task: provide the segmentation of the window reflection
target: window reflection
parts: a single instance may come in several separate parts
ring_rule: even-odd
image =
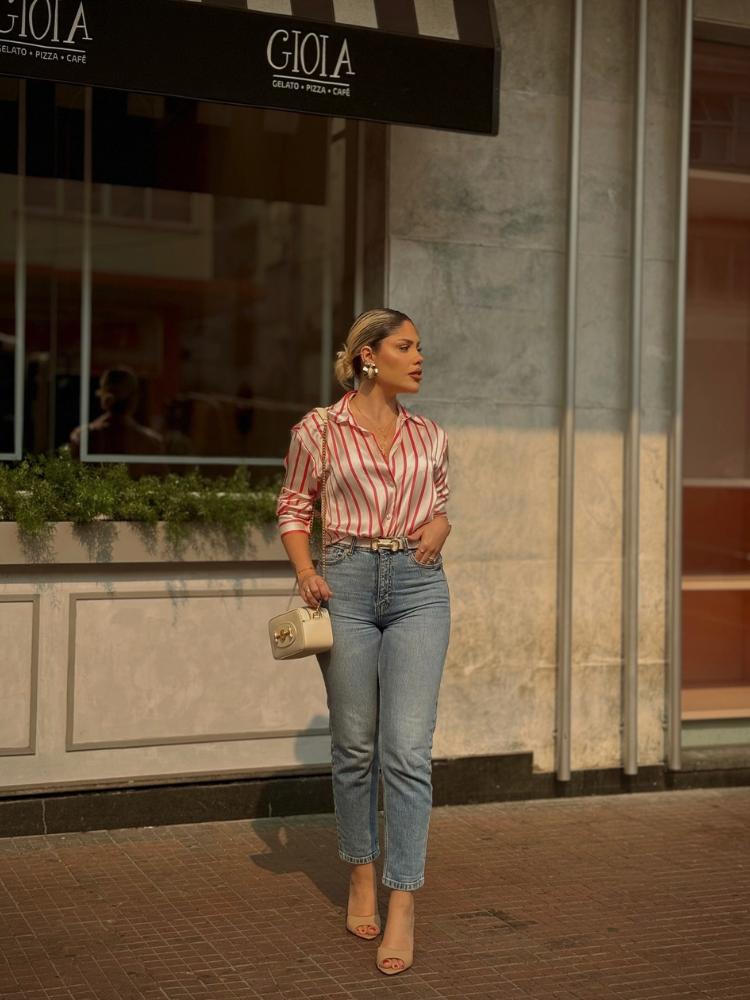
[[[347,253],[354,244],[355,144],[347,140],[355,126],[315,117],[94,90],[88,118],[84,89],[28,81],[27,87],[27,137],[24,211],[27,239],[27,363],[24,449],[43,452],[64,445],[84,457],[134,456],[133,474],[175,467],[180,461],[277,462],[285,450],[290,423],[324,397],[322,352],[331,328],[345,329],[352,316],[355,274]],[[13,304],[14,223],[5,228],[0,289],[0,379],[12,379],[12,359]],[[82,433],[80,415],[82,342],[90,335],[90,366],[84,377],[89,402],[88,433]],[[13,212],[17,166],[0,164],[8,176],[8,191],[0,187],[0,212]],[[91,271],[90,311],[82,300],[82,262],[88,246]],[[85,129],[91,128],[91,184],[84,182]],[[1,433],[12,433],[12,408],[4,391]]]
[[[92,221],[92,374],[128,360],[142,383],[140,420],[163,440],[166,454],[277,458],[283,451],[287,424],[319,397],[324,283],[334,245],[325,239],[332,210],[336,227],[343,227],[343,203],[327,205],[326,192],[330,156],[343,157],[343,144],[332,145],[329,121],[250,109],[215,108],[208,104],[170,99],[138,100],[123,94],[95,94],[93,180],[108,189],[112,223]],[[340,286],[333,307],[341,308]]]
[[[88,424],[87,437],[88,451],[93,454],[157,456],[165,454],[165,443],[163,437],[138,420],[138,412],[140,395],[138,378],[132,368],[121,367],[106,370],[101,376],[96,394],[102,413]],[[72,455],[77,458],[81,455],[82,427],[77,427],[70,434],[69,447]],[[158,466],[150,467],[141,465],[137,467],[138,473],[164,471]]]

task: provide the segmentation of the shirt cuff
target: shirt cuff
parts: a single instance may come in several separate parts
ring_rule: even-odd
[[[286,534],[297,532],[302,532],[308,535],[310,534],[310,525],[301,521],[289,521],[279,526],[279,534],[281,538]]]

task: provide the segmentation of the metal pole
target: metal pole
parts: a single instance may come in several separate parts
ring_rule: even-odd
[[[57,271],[55,271],[51,280],[50,305],[50,339],[47,402],[48,406],[47,423],[47,447],[50,452],[55,450],[56,427],[56,402],[57,376],[59,353],[59,311],[60,307],[59,282]]]
[[[357,150],[356,161],[356,179],[355,258],[354,315],[358,316],[364,309],[364,278],[365,256],[365,178],[366,144],[365,122],[357,122],[356,135]]]
[[[682,459],[683,441],[684,363],[687,235],[687,213],[692,60],[693,0],[683,0],[681,105],[681,129],[677,209],[675,307],[674,379],[673,405],[669,444],[669,490],[668,587],[669,607],[667,631],[666,718],[667,725],[665,755],[667,766],[672,770],[681,770],[682,604]]]
[[[565,331],[566,349],[560,439],[559,477],[558,616],[558,666],[556,700],[556,762],[557,778],[562,781],[570,780],[570,759],[572,644],[573,556],[574,509],[576,356],[580,162],[582,41],[583,0],[571,0],[571,76],[569,110],[569,150],[567,264]]]
[[[625,438],[624,476],[625,480],[624,505],[623,637],[624,651],[622,755],[624,773],[635,776],[638,769],[638,674],[640,459],[641,363],[642,341],[644,210],[647,72],[648,0],[638,0],[636,15],[636,86],[634,114],[631,279],[629,409],[627,432]]]
[[[26,127],[27,105],[27,85],[25,79],[18,82],[18,128],[16,251],[15,296],[15,374],[14,401],[14,441],[12,458],[21,459],[23,455],[23,443],[26,363],[25,352],[27,277],[26,214],[25,208],[27,131]]]
[[[391,307],[390,294],[391,242],[390,208],[391,200],[391,186],[390,182],[391,172],[391,149],[392,127],[386,124],[385,129],[385,158],[383,229],[384,254],[383,265],[383,302],[385,307]]]
[[[80,461],[89,461],[88,445],[89,441],[88,427],[90,415],[89,389],[91,364],[92,310],[92,229],[91,220],[92,198],[92,148],[93,126],[93,88],[87,87],[85,91],[84,135],[84,170],[82,237],[81,315],[80,406]]]
[[[333,309],[333,216],[335,211],[332,178],[334,152],[333,141],[332,123],[329,119],[327,134],[327,162],[325,204],[323,219],[324,248],[322,264],[321,331],[320,399],[326,402],[330,401],[332,381]]]

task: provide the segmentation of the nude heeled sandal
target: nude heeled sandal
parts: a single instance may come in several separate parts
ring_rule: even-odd
[[[365,940],[372,940],[381,933],[381,922],[379,913],[377,912],[371,915],[362,916],[354,915],[349,912],[347,902],[346,923],[346,929],[353,934],[358,937]],[[376,934],[362,934],[357,929],[358,927],[371,925],[377,928]],[[377,909],[377,882],[373,872],[375,891],[375,904]]]
[[[412,944],[410,948],[399,948],[382,945],[377,948],[376,965],[379,971],[387,975],[395,975],[404,972],[412,966],[413,962],[414,947],[413,943],[414,929],[414,920],[412,920]],[[404,962],[403,968],[389,968],[383,967],[382,963],[388,959],[394,959]]]

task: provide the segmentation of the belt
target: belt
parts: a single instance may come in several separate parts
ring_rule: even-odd
[[[374,552],[385,550],[394,552],[417,548],[419,543],[415,541],[410,542],[406,537],[384,537],[372,538],[353,536],[341,541],[345,544],[351,544],[355,547],[368,549]]]

